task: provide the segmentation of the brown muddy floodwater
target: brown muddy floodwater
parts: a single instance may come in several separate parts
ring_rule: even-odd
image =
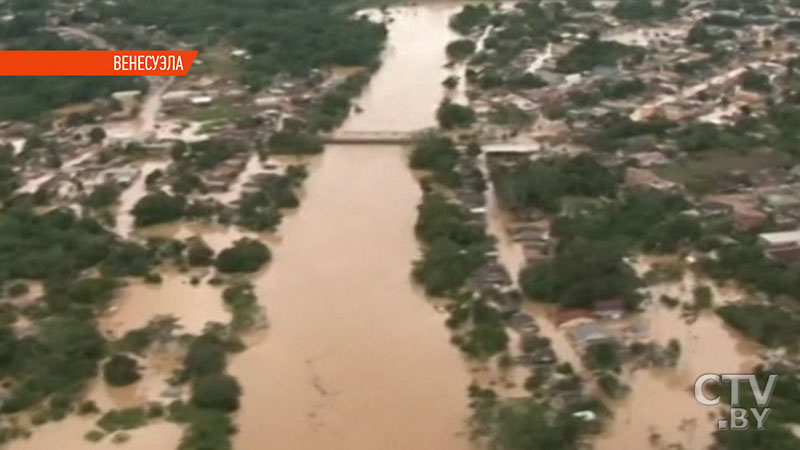
[[[193,286],[190,281],[192,275],[169,271],[162,274],[163,280],[160,284],[149,284],[135,279],[121,289],[111,308],[100,321],[103,331],[115,338],[119,338],[129,331],[144,327],[154,318],[160,316],[171,316],[177,319],[183,333],[201,334],[207,322],[228,322],[229,314],[222,300],[221,288],[210,285],[204,282]]]
[[[695,399],[692,391],[695,380],[704,373],[750,373],[760,361],[760,346],[729,327],[712,311],[701,312],[693,322],[681,317],[680,308],[668,309],[657,300],[664,294],[691,304],[693,288],[704,283],[713,289],[716,306],[736,301],[746,294],[736,289],[724,289],[688,271],[681,281],[657,284],[647,288],[654,303],[647,306],[644,312],[630,320],[644,322],[649,327],[652,339],[665,346],[672,337],[681,342],[681,354],[676,368],[664,369],[643,369],[630,374],[628,381],[632,390],[625,399],[609,403],[615,416],[607,431],[596,443],[596,450],[616,450],[624,446],[628,448],[654,449],[671,448],[704,449],[713,443],[713,435],[718,420],[713,416],[721,410],[700,405]],[[633,266],[642,274],[650,264],[646,258],[640,258]],[[660,437],[651,446],[651,439],[654,435]],[[676,443],[683,447],[667,447]]]
[[[466,434],[468,371],[456,348],[450,344],[443,314],[438,314],[409,278],[411,263],[420,253],[412,230],[421,194],[417,182],[407,167],[407,149],[389,146],[330,146],[312,166],[301,209],[281,226],[281,243],[275,247],[274,263],[256,283],[258,295],[267,309],[272,327],[259,341],[233,360],[230,369],[244,388],[235,446],[238,450],[367,450],[462,450],[472,448]],[[351,117],[342,129],[348,131],[376,130],[405,131],[434,125],[434,112],[443,94],[440,82],[446,77],[444,47],[455,36],[447,29],[447,20],[459,5],[432,5],[391,9],[389,44],[382,67],[358,102],[364,111]]]
[[[680,342],[682,351],[676,367],[664,369],[642,369],[625,373],[623,377],[632,389],[628,396],[620,400],[606,400],[614,416],[603,433],[594,442],[595,450],[656,450],[675,449],[698,450],[708,448],[713,442],[713,433],[719,410],[701,405],[694,399],[692,388],[697,377],[705,373],[748,373],[760,362],[760,346],[729,327],[713,311],[704,311],[691,322],[681,315],[681,307],[669,309],[657,300],[664,294],[691,304],[693,288],[702,284],[711,287],[716,306],[737,301],[746,294],[731,286],[722,287],[687,270],[682,280],[649,286],[647,290],[652,300],[642,312],[624,320],[604,324],[611,330],[623,328],[634,323],[644,325],[653,341],[665,346],[673,337]],[[549,338],[560,359],[571,363],[582,377],[593,387],[594,382],[583,367],[579,351],[567,335],[568,331],[554,326],[555,309],[553,305],[538,303],[526,303],[522,308],[537,319],[542,334]],[[524,263],[521,247],[510,239],[504,228],[511,220],[498,206],[490,187],[488,194],[489,229],[498,239],[499,260],[510,270],[512,277],[516,277]],[[632,265],[642,276],[659,259],[642,256]]]

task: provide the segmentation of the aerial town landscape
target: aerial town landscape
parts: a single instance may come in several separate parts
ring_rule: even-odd
[[[294,450],[412,449],[429,450],[792,450],[800,447],[800,0],[523,0],[512,2],[321,0],[0,0],[0,50],[199,50],[186,77],[0,77],[0,447],[15,450],[65,449]],[[763,428],[723,429],[732,407],[756,407],[758,399],[748,392],[737,403],[720,384],[709,389],[722,403],[712,407],[697,402],[695,380],[706,374],[778,375]]]

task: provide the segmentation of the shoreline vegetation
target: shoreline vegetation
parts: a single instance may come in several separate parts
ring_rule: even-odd
[[[529,316],[515,312],[519,294],[499,287],[479,274],[489,267],[499,268],[493,257],[486,256],[494,253],[494,238],[487,234],[484,207],[476,206],[471,210],[455,198],[472,197],[476,205],[482,204],[486,183],[477,163],[481,150],[477,143],[458,144],[448,137],[431,133],[418,138],[409,157],[410,168],[423,172],[419,182],[424,195],[419,206],[415,233],[423,245],[422,257],[414,263],[412,276],[425,290],[428,295],[446,298],[449,317],[446,322],[452,333],[452,341],[470,359],[498,365],[498,370],[512,363],[509,332],[514,322]],[[581,414],[608,415],[600,402],[585,393],[581,380],[573,373],[570,364],[558,365],[548,338],[538,337],[535,329],[524,335],[521,360],[539,361],[529,366],[531,374],[524,384],[529,396],[513,399],[504,399],[491,388],[474,383],[469,390],[472,412],[471,426],[473,438],[492,448],[508,450],[520,450],[532,448],[577,449],[585,433],[598,431],[596,425],[578,418]]]

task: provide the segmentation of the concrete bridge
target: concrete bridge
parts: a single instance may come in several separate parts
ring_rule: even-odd
[[[363,145],[409,145],[413,143],[422,130],[418,131],[344,131],[327,134],[322,136],[324,142],[330,144]]]

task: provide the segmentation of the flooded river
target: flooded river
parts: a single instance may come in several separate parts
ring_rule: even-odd
[[[456,348],[450,344],[444,315],[438,314],[409,278],[411,264],[419,253],[413,230],[421,190],[407,167],[407,150],[399,147],[361,146],[328,146],[324,155],[311,165],[302,207],[280,227],[281,243],[275,246],[274,263],[256,283],[259,298],[266,306],[272,325],[268,333],[232,361],[230,369],[245,388],[234,447],[241,450],[352,449],[455,450],[471,448],[466,433],[468,372]],[[390,36],[383,66],[358,102],[364,111],[354,116],[341,128],[345,131],[408,131],[435,125],[434,112],[443,94],[441,82],[446,76],[444,47],[454,36],[447,28],[447,19],[459,6],[439,4],[391,10]]]

